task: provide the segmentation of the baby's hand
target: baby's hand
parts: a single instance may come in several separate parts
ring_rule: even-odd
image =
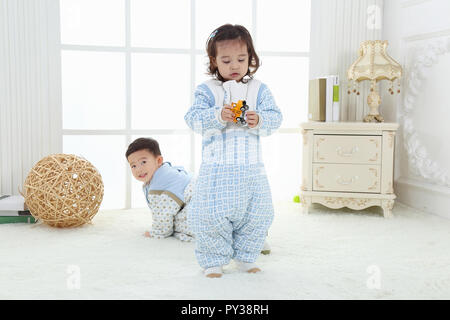
[[[147,231],[142,235],[145,237],[151,237],[151,236],[149,231]]]
[[[221,117],[223,121],[230,122],[234,122],[234,114],[232,110],[231,112],[231,106],[227,104],[225,104],[221,112]]]
[[[251,128],[256,127],[259,121],[259,117],[256,111],[247,111],[246,116],[247,114],[247,123],[249,128]]]

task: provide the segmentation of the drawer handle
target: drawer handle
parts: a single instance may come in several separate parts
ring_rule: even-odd
[[[357,180],[360,178],[357,176],[352,177],[350,180],[345,180],[341,178],[343,177],[339,176],[338,176],[336,180],[337,183],[343,185],[348,185],[353,183]]]
[[[353,155],[354,154],[359,151],[359,148],[356,146],[352,148],[350,152],[344,152],[342,149],[342,147],[338,147],[336,150],[337,154],[343,157],[349,157]]]

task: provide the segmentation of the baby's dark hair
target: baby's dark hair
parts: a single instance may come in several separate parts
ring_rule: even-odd
[[[129,155],[135,152],[142,150],[147,150],[151,153],[156,157],[161,155],[161,154],[158,142],[154,139],[150,138],[139,138],[135,140],[129,145],[125,155],[128,160]]]
[[[217,55],[217,42],[225,40],[239,40],[246,44],[249,57],[249,66],[245,76],[252,78],[254,73],[256,72],[260,65],[260,61],[253,44],[252,38],[248,30],[244,26],[238,25],[226,24],[219,27],[212,32],[206,43],[206,48],[209,59],[208,74],[223,82],[226,80],[220,75],[218,68],[213,62]]]

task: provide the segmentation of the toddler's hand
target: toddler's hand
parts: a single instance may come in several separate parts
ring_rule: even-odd
[[[246,116],[247,114],[247,123],[249,128],[251,128],[256,127],[259,121],[259,115],[255,112],[257,111],[247,111]]]
[[[149,231],[147,231],[142,235],[145,237],[151,237],[151,236]]]
[[[234,114],[232,110],[231,112],[231,106],[227,104],[225,104],[221,112],[221,117],[223,121],[230,122],[234,122]]]

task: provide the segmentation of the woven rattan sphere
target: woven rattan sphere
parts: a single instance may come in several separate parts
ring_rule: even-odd
[[[46,157],[37,162],[28,175],[25,181],[24,188],[24,193],[25,201],[32,215],[36,218],[51,226],[60,228],[69,227],[75,227],[90,222],[98,211],[103,198],[104,188],[101,175],[98,171],[90,162],[83,158],[69,154],[54,154]]]

